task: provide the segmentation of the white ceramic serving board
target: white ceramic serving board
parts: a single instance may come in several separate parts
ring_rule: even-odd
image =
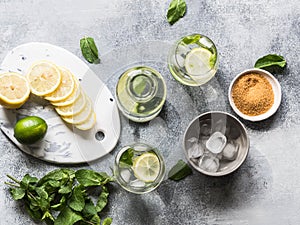
[[[33,156],[45,161],[62,164],[75,164],[93,161],[107,154],[115,147],[120,135],[120,120],[116,103],[113,96],[107,87],[87,65],[75,55],[64,49],[50,44],[34,42],[21,45],[15,48],[9,52],[3,61],[0,67],[0,73],[10,71],[19,73],[25,75],[27,71],[33,62],[41,60],[46,60],[51,61],[60,66],[68,68],[79,80],[84,91],[91,99],[93,103],[97,118],[97,122],[93,128],[87,131],[80,131],[71,125],[64,122],[56,113],[52,106],[46,101],[38,97],[31,94],[30,98],[20,109],[12,110],[5,109],[0,105],[0,121],[2,125],[12,130],[17,120],[28,115],[36,115],[45,119],[48,125],[48,130],[46,136],[40,143],[30,146],[21,145],[15,140],[11,139],[21,150]],[[101,141],[97,134],[102,133],[104,137]]]

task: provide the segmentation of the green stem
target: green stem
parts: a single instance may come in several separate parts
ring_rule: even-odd
[[[27,194],[28,192],[28,196],[29,194],[35,201],[36,199],[36,198],[32,193],[28,191]]]
[[[6,176],[17,183],[19,183],[20,185],[21,182],[15,178],[10,175],[6,175]]]
[[[96,224],[89,221],[83,220],[82,221],[84,222],[91,225],[95,225]]]
[[[16,184],[8,182],[4,182],[5,184],[11,186],[19,188],[20,186]]]

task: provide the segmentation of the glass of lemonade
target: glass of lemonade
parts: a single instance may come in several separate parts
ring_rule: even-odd
[[[218,66],[218,55],[216,47],[212,40],[205,36],[200,34],[194,34],[183,37],[174,44],[171,49],[169,53],[168,62],[169,69],[174,78],[181,83],[186,85],[193,86],[199,86],[209,81],[215,74],[217,70]]]
[[[166,85],[164,80],[161,74],[157,71],[149,67],[143,66],[139,66],[126,70],[120,77],[116,89],[117,104],[121,112],[128,118],[133,121],[138,122],[145,122],[150,120],[157,116],[161,110],[166,99]]]
[[[126,190],[133,193],[140,194],[146,193],[151,191],[158,187],[163,180],[165,176],[165,164],[162,156],[157,149],[143,143],[134,143],[134,144],[124,147],[119,151],[115,158],[114,167],[114,175],[118,183]]]

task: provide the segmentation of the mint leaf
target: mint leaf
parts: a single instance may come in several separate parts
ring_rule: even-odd
[[[52,171],[51,171],[38,181],[38,186],[41,186],[48,182],[49,185],[53,187],[60,187],[60,184],[61,180],[64,184],[67,180],[72,180],[74,177],[75,171],[70,169],[57,169]]]
[[[192,169],[188,166],[189,165],[182,160],[179,160],[176,165],[172,167],[168,174],[168,178],[175,181],[178,181],[186,177],[191,174],[192,174]]]
[[[90,198],[88,198],[85,203],[84,209],[82,211],[83,215],[85,218],[89,218],[97,214],[96,206],[94,204]]]
[[[79,186],[74,187],[71,197],[69,201],[69,207],[75,211],[82,211],[85,205],[85,191],[81,185],[77,185]]]
[[[186,4],[185,0],[172,0],[169,6],[167,14],[167,18],[168,22],[172,25],[176,22],[181,18],[183,17],[186,11]]]
[[[103,225],[110,225],[112,222],[112,218],[108,217],[106,218],[105,218],[102,224]]]
[[[36,184],[38,181],[39,180],[35,177],[32,177],[28,174],[26,174],[23,178],[20,184],[21,187],[25,189],[27,189],[32,185]]]
[[[201,37],[201,35],[197,34],[196,35],[192,35],[186,36],[182,39],[182,42],[186,44],[187,45],[195,43],[199,43],[199,41]]]
[[[99,186],[111,181],[112,181],[112,178],[105,173],[99,173],[91,170],[81,169],[76,172],[75,175],[78,182],[85,187],[95,186]]]
[[[282,68],[286,65],[286,62],[283,56],[278,55],[274,54],[270,54],[265,56],[264,56],[258,59],[255,64],[254,67],[257,68],[263,68],[273,66],[278,66]]]
[[[136,94],[141,96],[143,93],[146,87],[146,81],[145,81],[143,76],[136,76],[138,77],[134,78],[132,82],[134,83],[132,83],[133,85],[133,90]]]
[[[100,195],[96,205],[96,209],[98,213],[102,211],[105,206],[107,205],[109,193],[107,187],[103,186],[102,187],[102,191]]]
[[[83,55],[86,60],[90,63],[99,63],[100,61],[98,54],[98,50],[93,38],[89,37],[85,37],[80,40],[80,47]]]
[[[24,198],[25,194],[25,190],[22,188],[12,188],[11,187],[10,192],[14,200],[19,200]]]
[[[72,225],[79,221],[81,221],[83,218],[77,213],[71,210],[71,209],[67,207],[66,206],[62,212],[61,210],[61,212],[58,216],[54,223],[54,225]]]
[[[120,163],[122,163],[121,166],[131,166],[133,165],[133,161],[132,161],[134,154],[134,149],[132,148],[127,149],[125,152],[123,152],[120,158]]]

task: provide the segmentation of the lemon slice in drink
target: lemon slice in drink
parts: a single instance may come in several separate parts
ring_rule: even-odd
[[[30,93],[30,89],[29,84],[26,78],[23,76],[17,73],[5,73],[0,75],[0,103],[3,107],[8,108],[18,108],[22,106],[27,100],[29,97]]]
[[[88,120],[92,115],[93,112],[92,103],[89,97],[86,96],[86,104],[84,109],[79,113],[75,115],[66,117],[62,117],[62,119],[68,123],[75,124],[81,124]]]
[[[34,63],[29,70],[27,74],[27,79],[29,82],[31,90],[32,93],[38,96],[44,96],[49,94],[53,92],[57,89],[61,82],[61,74],[58,67],[54,64],[50,62],[46,61],[40,61],[35,63]]]
[[[73,116],[80,113],[84,108],[86,104],[86,98],[84,93],[81,89],[81,92],[78,99],[72,104],[71,105],[55,107],[55,109],[60,116]]]
[[[210,60],[212,56],[212,53],[208,50],[204,48],[194,48],[188,53],[185,59],[184,65],[187,72],[188,73],[192,75],[204,75],[209,71],[212,69],[210,64]]]
[[[160,172],[160,162],[158,156],[153,153],[143,153],[143,154],[137,157],[133,160],[133,165],[132,167],[135,177],[140,180],[146,182],[153,182],[158,176]]]
[[[65,99],[71,95],[73,91],[75,86],[75,82],[73,78],[73,76],[71,72],[65,68],[59,67],[62,77],[61,82],[57,89],[53,92],[45,96],[45,100],[46,99],[52,102],[57,102],[65,100]]]
[[[91,116],[90,115],[89,119],[84,122],[85,123],[77,124],[75,126],[76,128],[82,130],[88,130],[90,129],[95,125],[96,121],[96,115],[94,111]]]

